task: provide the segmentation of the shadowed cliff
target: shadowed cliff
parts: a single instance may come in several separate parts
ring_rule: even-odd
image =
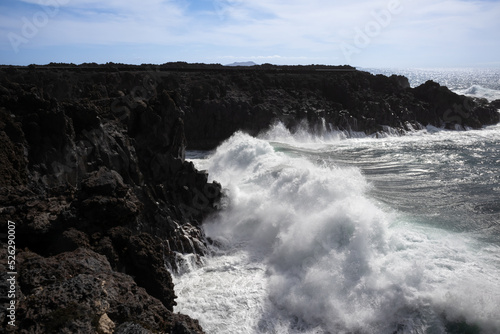
[[[221,187],[216,183],[207,183],[207,174],[196,170],[193,164],[184,160],[185,144],[183,114],[163,86],[157,84],[155,93],[131,108],[114,107],[115,97],[123,95],[112,86],[119,83],[128,92],[143,84],[142,78],[126,74],[103,78],[110,81],[109,85],[96,83],[92,75],[54,71],[16,71],[1,75],[0,87],[0,212],[2,227],[6,231],[7,220],[15,221],[18,277],[16,331],[23,333],[73,332],[98,333],[122,333],[137,332],[141,328],[148,331],[171,333],[202,333],[198,323],[188,317],[172,313],[176,298],[168,266],[176,271],[176,253],[194,253],[201,257],[207,250],[199,226],[201,219],[215,210]],[[6,329],[8,320],[3,313],[1,320]]]

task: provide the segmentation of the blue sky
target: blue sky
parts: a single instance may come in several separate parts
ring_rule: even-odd
[[[347,64],[363,67],[500,67],[500,1],[460,0],[356,0],[346,1],[309,0],[305,1],[289,0],[145,0],[137,1],[115,0],[3,0],[0,4],[0,64],[22,65],[55,62],[81,63],[86,62],[114,62],[135,64],[148,63],[160,64],[171,61],[182,61],[226,64],[239,61],[253,61],[257,63],[290,64]]]

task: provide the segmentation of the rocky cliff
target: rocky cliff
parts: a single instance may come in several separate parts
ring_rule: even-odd
[[[17,301],[16,330],[21,333],[73,332],[90,333],[202,333],[197,321],[173,312],[175,295],[170,272],[175,271],[182,252],[202,256],[207,252],[206,242],[199,227],[203,219],[216,210],[221,191],[220,184],[207,182],[207,174],[184,160],[186,147],[212,149],[238,129],[255,135],[280,119],[292,130],[305,122],[313,130],[326,123],[330,128],[375,133],[387,126],[402,130],[429,124],[448,127],[478,127],[499,122],[497,109],[485,101],[459,96],[431,81],[412,90],[406,78],[375,76],[347,67],[279,67],[268,65],[242,69],[178,63],[159,66],[89,65],[73,66],[60,64],[38,67],[0,67],[0,223],[3,232],[9,220],[15,223],[16,239]],[[1,272],[5,277],[7,260],[3,251],[0,260]],[[9,318],[2,312],[1,320],[5,328]]]
[[[407,78],[400,76],[378,76],[344,67],[329,69],[300,69],[249,70],[236,73],[230,72],[195,76],[190,73],[175,73],[171,75],[172,89],[176,91],[175,99],[185,112],[186,136],[191,147],[202,148],[212,148],[239,129],[243,129],[251,134],[256,135],[278,118],[292,131],[306,122],[311,131],[322,131],[325,124],[327,130],[338,130],[362,132],[373,134],[385,131],[389,126],[397,131],[416,129],[428,125],[453,129],[476,128],[500,122],[497,108],[485,101],[458,95],[432,81],[414,89],[410,88]]]
[[[143,85],[145,74],[116,73],[112,75],[70,73],[55,71],[8,70],[0,76],[0,211],[2,231],[7,232],[7,220],[15,222],[18,277],[16,328],[20,333],[78,332],[85,333],[135,333],[139,332],[202,333],[198,323],[188,317],[172,313],[176,298],[168,266],[175,271],[177,253],[193,253],[202,256],[207,249],[199,225],[204,216],[213,211],[220,195],[220,186],[216,183],[207,183],[207,174],[196,170],[193,164],[184,160],[185,144],[183,113],[171,98],[172,94],[160,83],[149,96],[129,108],[113,103]],[[6,274],[7,259],[2,251],[2,275]],[[3,314],[1,319],[5,329],[9,319]]]

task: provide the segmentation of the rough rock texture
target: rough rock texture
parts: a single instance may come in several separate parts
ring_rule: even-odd
[[[129,78],[129,74],[101,78],[99,74],[66,73],[57,71],[7,70],[0,77],[0,219],[2,231],[6,231],[7,219],[16,222],[16,245],[20,282],[17,324],[26,333],[67,332],[127,332],[139,326],[154,332],[177,333],[201,333],[200,327],[190,319],[172,313],[176,297],[168,267],[176,271],[176,253],[195,253],[201,257],[207,248],[199,226],[202,219],[215,210],[220,193],[220,184],[207,182],[207,174],[196,170],[193,164],[184,160],[185,144],[183,114],[164,87],[158,85],[152,94],[129,108],[113,104],[121,94],[115,90],[115,83],[127,82],[119,87],[129,92],[143,85],[143,74]],[[101,302],[115,305],[116,310],[88,312],[97,301],[99,290],[95,290],[104,280],[110,284],[105,291],[115,290],[137,295],[128,299],[120,299],[118,294]],[[76,255],[84,261],[96,263],[92,270],[76,266],[68,269],[68,275],[59,277],[57,273],[72,262]],[[98,81],[110,79],[110,84],[95,84],[94,79]],[[0,320],[5,326],[7,320],[2,312]]]
[[[112,333],[125,324],[132,324],[145,333],[149,333],[160,330],[167,333],[185,333],[174,328],[183,322],[189,333],[202,331],[197,322],[187,317],[172,313],[157,299],[148,294],[146,290],[138,285],[130,275],[114,271],[106,257],[86,248],[79,248],[73,251],[46,258],[29,251],[23,251],[18,254],[19,278],[18,282],[22,292],[17,312],[17,316],[21,319],[18,330],[23,333]]]
[[[238,73],[219,73],[208,76],[194,76],[189,73],[171,73],[173,83],[172,88],[181,93],[174,95],[176,102],[185,110],[186,136],[191,147],[212,148],[237,130],[244,130],[254,135],[267,128],[276,120],[280,120],[292,131],[305,123],[309,130],[319,133],[330,130],[357,131],[372,134],[385,131],[389,126],[397,131],[416,129],[429,125],[451,129],[470,127],[475,128],[500,122],[496,107],[484,101],[458,95],[432,81],[414,89],[410,88],[407,78],[394,75],[388,78],[381,75],[374,76],[368,73],[345,68],[334,71],[281,71],[249,70]]]
[[[169,269],[176,271],[176,253],[193,253],[201,257],[206,251],[205,240],[199,227],[203,219],[215,210],[220,196],[220,184],[208,182],[208,175],[185,160],[185,148],[213,148],[238,129],[257,134],[279,119],[292,130],[303,124],[318,132],[326,128],[376,133],[388,126],[402,130],[421,125],[476,127],[499,122],[496,107],[485,102],[459,96],[431,81],[412,90],[406,78],[375,76],[347,67],[279,67],[267,65],[243,69],[178,63],[160,66],[132,66],[109,64],[105,66],[52,64],[46,67],[0,67],[0,228],[5,232],[7,220],[16,222],[17,270],[19,274],[17,328],[22,333],[202,333],[198,323],[186,316],[174,314],[175,294]],[[0,313],[0,321],[5,328],[7,320],[4,313]],[[2,251],[0,266],[7,264]],[[2,288],[6,283],[6,277],[0,277]]]

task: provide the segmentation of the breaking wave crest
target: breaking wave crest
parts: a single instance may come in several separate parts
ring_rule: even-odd
[[[500,99],[500,90],[497,90],[483,87],[479,85],[472,85],[472,86],[464,90],[457,90],[456,93],[463,95],[479,98],[484,98],[490,102],[496,100]]]
[[[175,310],[187,313],[200,320],[207,333],[448,333],[458,326],[473,332],[494,333],[500,328],[498,317],[500,264],[499,247],[491,244],[483,244],[468,235],[430,227],[378,203],[368,195],[371,186],[360,169],[307,159],[299,154],[279,152],[268,140],[254,138],[242,133],[236,133],[205,160],[196,163],[226,188],[223,210],[204,224],[205,234],[213,241],[214,254],[206,260],[206,264],[175,278],[179,307]],[[280,129],[290,143],[299,143],[305,139]]]

